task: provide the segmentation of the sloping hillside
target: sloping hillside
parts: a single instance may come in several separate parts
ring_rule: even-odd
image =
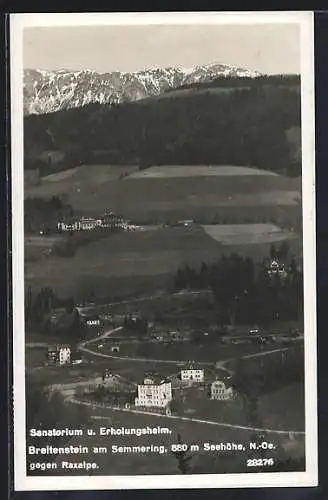
[[[268,80],[256,79],[249,88],[244,88],[245,83],[235,84],[234,91],[225,92],[183,91],[184,99],[180,98],[177,91],[164,99],[150,98],[141,101],[110,106],[94,104],[80,108],[39,116],[30,116],[25,119],[25,168],[40,168],[44,174],[73,167],[80,164],[105,164],[138,165],[141,169],[153,165],[253,165],[263,169],[292,176],[300,175],[300,157],[295,152],[294,139],[290,139],[289,129],[296,130],[300,127],[300,94],[294,87],[282,85],[268,76]],[[64,152],[64,159],[56,162],[42,160],[40,155],[55,150]]]
[[[211,167],[205,165],[193,166],[161,166],[139,171],[132,167],[96,165],[85,165],[80,167],[44,177],[38,185],[26,187],[25,197],[47,198],[59,196],[73,207],[78,212],[86,214],[97,214],[109,209],[121,214],[137,223],[165,224],[184,219],[193,219],[201,224],[268,222],[272,222],[298,228],[301,222],[300,192],[294,179],[251,168],[231,166]]]

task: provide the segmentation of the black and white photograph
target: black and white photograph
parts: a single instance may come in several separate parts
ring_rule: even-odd
[[[135,489],[306,486],[317,485],[316,334],[313,19],[311,12],[174,13],[94,14],[11,14],[12,226],[14,418],[14,456],[15,490]]]

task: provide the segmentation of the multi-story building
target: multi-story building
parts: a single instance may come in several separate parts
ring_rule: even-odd
[[[58,356],[58,352],[57,347],[49,347],[48,350],[47,355],[48,363],[52,364],[56,364],[57,362]]]
[[[234,392],[232,387],[227,387],[225,383],[224,382],[219,380],[216,380],[211,383],[210,392],[210,396],[212,400],[229,400],[233,398],[234,396]]]
[[[66,346],[60,346],[58,351],[59,365],[68,364],[71,362],[71,351],[70,347]]]
[[[98,227],[102,227],[102,219],[100,218],[82,217],[79,221],[79,230],[92,230]]]
[[[57,227],[58,230],[67,232],[72,231],[76,231],[93,230],[98,227],[102,227],[102,218],[81,217],[80,219],[77,218],[58,222]]]
[[[182,381],[186,381],[203,382],[204,380],[204,369],[192,365],[188,365],[190,366],[184,367],[181,371],[181,379]]]
[[[63,221],[57,222],[57,227],[58,231],[63,231],[67,232],[76,231],[88,231],[93,230],[97,228],[110,229],[120,229],[126,231],[135,229],[135,226],[121,216],[116,214],[112,212],[107,212],[101,216],[96,218],[90,217],[73,218]]]
[[[79,222],[80,221],[71,219],[69,220],[57,222],[57,230],[59,231],[68,232],[77,231],[79,228]]]
[[[158,378],[157,376],[150,375],[145,377],[143,383],[138,385],[138,394],[135,400],[135,406],[144,407],[156,407],[163,408],[167,407],[172,400],[172,386],[170,380]]]
[[[57,364],[62,365],[71,363],[71,349],[70,347],[65,345],[60,345],[62,346],[50,347],[48,350],[48,362],[52,364]]]

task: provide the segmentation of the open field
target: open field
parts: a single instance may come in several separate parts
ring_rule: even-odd
[[[197,265],[203,261],[212,261],[218,258],[220,254],[220,245],[204,233],[202,229],[195,230],[168,228],[156,231],[146,232],[136,232],[116,234],[95,242],[87,246],[80,248],[76,256],[72,258],[56,257],[46,259],[39,263],[31,262],[26,267],[26,282],[37,285],[46,284],[57,291],[57,283],[59,287],[80,286],[99,277],[100,281],[110,278],[125,278],[130,282],[136,280],[140,277],[149,276],[159,277],[174,273],[181,264]],[[163,280],[158,277],[157,288],[161,287]],[[115,296],[115,290],[108,290],[107,295],[111,293]],[[65,281],[61,278],[65,276]]]
[[[27,186],[25,190],[25,198],[34,196],[49,197],[65,193],[75,192],[79,193],[83,186],[90,185],[90,189],[99,184],[106,183],[118,180],[122,174],[128,175],[139,168],[135,166],[96,165],[82,165],[76,167],[41,177],[37,186],[33,185]]]
[[[289,386],[262,396],[259,402],[259,411],[262,418],[263,426],[265,427],[269,425],[275,428],[293,428],[296,430],[305,430],[305,411],[304,388],[303,384],[299,383],[294,383]],[[289,411],[285,411],[287,407]]]
[[[202,225],[206,233],[214,239],[224,245],[245,245],[252,244],[273,243],[296,238],[297,236],[293,233],[289,231],[283,231],[277,226],[273,224],[235,224],[233,225]]]
[[[302,383],[295,383],[273,392],[264,395],[259,398],[259,406],[257,416],[261,427],[266,428],[301,431],[305,431],[304,412],[304,389]],[[248,426],[251,422],[248,422],[241,398],[237,396],[234,400],[224,402],[212,400],[202,391],[196,388],[185,390],[186,398],[184,402],[177,403],[178,413],[184,416],[196,417],[221,422],[226,422],[232,424]],[[286,412],[286,406],[291,410]]]
[[[131,179],[137,179],[160,178],[164,179],[171,178],[202,177],[233,176],[264,175],[277,176],[275,172],[265,171],[254,168],[239,166],[226,166],[222,165],[218,166],[212,166],[208,165],[200,166],[170,165],[168,166],[155,166],[139,171],[134,172],[128,177]]]
[[[60,257],[56,256],[38,261],[26,262],[25,281],[37,289],[43,286],[51,286],[58,294],[77,294],[94,286],[100,296],[118,296],[165,288],[172,280],[175,273],[179,266],[187,264],[199,267],[203,261],[209,263],[215,261],[222,255],[236,251],[241,254],[259,260],[269,255],[271,240],[267,241],[263,235],[255,236],[251,233],[233,237],[225,235],[222,244],[197,225],[191,228],[161,228],[157,230],[115,234],[80,248],[74,257]],[[300,237],[289,240],[291,251],[296,256],[301,255],[302,243]],[[225,228],[219,225],[218,232],[225,232]],[[211,225],[211,234],[217,229]],[[246,239],[245,245],[241,242]],[[64,281],[61,276],[67,277]]]
[[[211,221],[217,214],[221,217],[236,217],[232,222],[242,222],[241,217],[248,217],[252,223],[256,221],[261,207],[261,216],[276,217],[280,215],[288,219],[288,213],[293,208],[300,212],[300,193],[295,184],[294,180],[265,171],[245,167],[177,166],[152,167],[141,171],[136,171],[136,167],[121,167],[84,165],[71,170],[63,179],[60,174],[51,174],[51,181],[44,178],[40,185],[30,187],[25,190],[25,197],[36,196],[47,197],[66,194],[67,200],[75,210],[90,214],[109,209],[113,210],[131,219],[142,222],[158,221],[163,223],[169,218],[206,218]],[[128,175],[122,179],[117,179],[125,170]],[[240,207],[244,208],[242,216],[240,212]]]
[[[62,238],[60,235],[50,236],[34,236],[28,235],[30,236],[25,237],[24,243],[26,248],[27,247],[31,247],[46,248],[44,249],[50,248]]]
[[[108,369],[133,383],[137,383],[143,380],[144,374],[147,372],[159,373],[163,377],[177,374],[180,368],[171,363],[157,363],[150,361],[139,361],[101,358],[84,352],[82,357],[86,358],[86,363],[81,365],[57,366],[45,366],[46,354],[46,349],[42,348],[28,348],[26,351],[26,366],[30,374],[34,380],[38,380],[45,385],[57,383],[70,383],[100,376]]]
[[[29,236],[31,235],[25,237],[24,242],[24,257],[26,261],[31,261],[31,262],[40,260],[43,256],[47,256],[49,255],[54,244],[55,244],[63,238],[59,235],[53,236]]]
[[[236,358],[244,355],[256,353],[263,351],[269,351],[275,348],[273,345],[262,346],[254,344],[244,344],[226,345],[219,342],[205,344],[185,342],[175,342],[169,343],[154,343],[150,342],[124,343],[120,345],[120,351],[117,355],[121,357],[136,357],[150,359],[175,360],[205,362],[214,362],[231,358]],[[103,348],[92,347],[93,350],[106,354],[111,354],[110,349],[111,344],[110,337],[108,341],[102,341]]]
[[[236,251],[245,256],[249,256],[256,260],[260,260],[269,255],[271,240],[266,241],[266,235],[257,235],[253,232],[232,237],[224,233],[231,230],[229,226],[213,226],[206,232],[202,227],[195,226],[188,228],[160,228],[156,230],[115,234],[81,247],[74,257],[61,257],[55,256],[36,262],[27,262],[25,271],[26,283],[38,288],[42,286],[51,286],[58,294],[76,294],[94,286],[99,296],[120,296],[124,294],[140,293],[163,288],[172,283],[173,276],[180,265],[187,265],[199,267],[203,261],[209,263],[215,261],[222,255]],[[300,238],[289,239],[291,251],[296,256],[301,255],[302,243]],[[224,235],[222,244],[211,236],[217,232]],[[245,233],[247,226],[241,226]],[[290,234],[286,232],[286,238]]]

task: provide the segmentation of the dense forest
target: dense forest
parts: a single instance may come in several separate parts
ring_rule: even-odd
[[[301,168],[300,161],[295,154],[295,142],[288,139],[288,130],[300,128],[300,96],[294,85],[284,85],[256,80],[247,89],[234,83],[236,88],[230,92],[176,92],[171,95],[112,106],[93,104],[80,108],[39,116],[29,116],[25,118],[25,168],[39,168],[41,175],[53,171],[72,167],[81,164],[133,164],[143,168],[157,164],[184,164],[241,165],[254,166],[293,176],[300,175]],[[64,157],[53,164],[49,160],[42,160],[45,151],[55,150],[64,153]]]
[[[271,253],[283,252],[286,272],[286,277],[278,274],[269,277],[265,262],[257,266],[252,259],[236,255],[224,256],[214,264],[203,263],[200,269],[195,269],[187,265],[178,269],[175,279],[175,290],[190,289],[212,289],[219,324],[223,325],[250,324],[271,324],[276,321],[297,321],[302,319],[303,311],[303,274],[298,268],[293,257],[288,257],[288,248],[284,246],[279,249],[272,248]]]
[[[237,76],[220,76],[209,82],[201,82],[187,83],[175,88],[174,90],[168,89],[164,92],[168,93],[183,89],[189,89],[202,90],[220,88],[230,89],[238,87],[239,88],[252,88],[262,86],[272,85],[281,86],[287,88],[293,88],[300,91],[300,86],[301,82],[300,75],[294,74],[278,74],[276,75],[261,75],[254,77],[242,77],[242,79]]]
[[[26,234],[33,233],[38,233],[41,229],[44,234],[52,233],[56,232],[57,222],[60,220],[72,217],[74,213],[73,207],[60,197],[54,196],[49,199],[44,199],[39,197],[27,198],[24,201],[24,229]]]

